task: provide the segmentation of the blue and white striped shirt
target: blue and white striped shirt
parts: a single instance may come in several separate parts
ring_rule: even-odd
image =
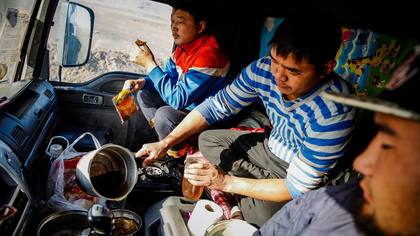
[[[281,159],[289,163],[286,179],[286,185],[290,194],[295,197],[309,190],[316,188],[321,182],[324,175],[335,166],[338,158],[343,155],[354,125],[355,109],[327,100],[320,96],[322,91],[333,91],[347,94],[352,92],[351,86],[335,74],[322,82],[305,95],[294,100],[290,101],[285,100],[278,89],[274,78],[270,71],[271,58],[263,57],[247,66],[234,81],[215,95],[206,100],[196,108],[203,116],[210,125],[226,117],[237,113],[245,106],[250,105],[258,96],[262,100],[271,123],[273,127],[270,134],[268,145],[271,152]]]

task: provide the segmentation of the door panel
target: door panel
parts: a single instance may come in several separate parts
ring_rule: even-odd
[[[139,79],[139,74],[120,72],[114,72],[105,74],[87,83],[79,85],[71,84],[55,83],[55,89],[59,98],[63,124],[76,124],[82,126],[90,126],[104,128],[110,128],[112,132],[112,142],[130,148],[137,149],[141,144],[152,140],[153,134],[151,129],[143,129],[149,125],[140,111],[122,125],[118,115],[112,103],[112,97],[116,95],[122,88],[125,80],[130,79]],[[142,130],[142,135],[135,137],[136,130]]]

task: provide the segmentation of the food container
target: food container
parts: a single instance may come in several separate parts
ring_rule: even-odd
[[[58,212],[52,214],[47,217],[39,224],[37,232],[37,236],[56,236],[63,235],[74,236],[78,236],[83,235],[83,232],[89,231],[89,227],[87,215],[86,211],[75,210],[66,211]]]
[[[210,226],[206,231],[206,236],[234,236],[238,235],[243,236],[249,236],[253,235],[254,232],[258,229],[245,221],[236,219],[232,219],[230,220],[225,220],[219,221]]]
[[[142,221],[139,215],[134,212],[124,209],[125,210],[118,209],[114,209],[116,210],[112,210],[113,218],[113,223],[114,227],[112,235],[117,236],[126,236],[133,235],[140,230],[142,223]]]
[[[137,182],[138,175],[137,166],[134,155],[131,151],[121,146],[113,144],[107,144],[86,154],[78,161],[76,171],[76,178],[82,190],[90,195],[104,198],[108,200],[121,201],[131,192]]]

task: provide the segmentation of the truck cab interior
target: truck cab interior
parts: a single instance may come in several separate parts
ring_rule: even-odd
[[[0,4],[0,216],[11,214],[12,209],[16,210],[11,217],[0,218],[0,235],[35,235],[42,220],[53,212],[48,205],[49,195],[47,188],[51,165],[50,145],[52,140],[65,147],[66,143],[55,137],[64,137],[72,144],[82,133],[91,132],[102,145],[112,143],[125,147],[135,153],[143,143],[149,142],[152,134],[145,117],[139,112],[122,125],[111,100],[121,89],[126,79],[135,79],[146,76],[140,72],[119,70],[103,71],[80,82],[68,82],[63,80],[66,70],[89,64],[88,59],[97,55],[92,53],[92,39],[100,33],[94,33],[96,18],[108,14],[103,6],[91,9],[88,1],[42,0],[3,0]],[[259,57],[267,55],[268,43],[275,29],[289,12],[298,11],[303,5],[316,11],[321,9],[332,13],[341,21],[343,35],[341,47],[336,57],[337,63],[335,70],[342,77],[352,83],[359,96],[380,94],[395,67],[402,62],[418,43],[420,36],[417,24],[420,20],[417,8],[410,2],[343,1],[275,1],[267,0],[240,2],[212,1],[203,1],[203,5],[211,14],[214,24],[213,31],[219,43],[229,56],[231,63],[231,74],[237,75],[240,70]],[[125,202],[126,208],[138,213],[144,222],[136,235],[171,235],[163,223],[169,224],[173,232],[180,232],[171,207],[165,209],[166,213],[158,212],[169,196],[181,196],[182,161],[170,161],[153,168],[141,169],[143,173]],[[236,116],[231,126],[245,126],[253,128],[263,128],[268,122],[263,109],[257,102]],[[72,21],[82,22],[85,31],[79,30],[81,48],[76,58],[66,58],[63,54],[71,42],[70,35],[62,25]],[[360,131],[348,155],[353,157],[368,142],[369,136]],[[88,138],[84,138],[74,147],[79,153],[95,150],[95,144]],[[193,203],[169,198],[179,209],[190,210]],[[52,34],[57,35],[57,49],[52,50],[48,42]],[[336,177],[347,168],[351,168],[351,157],[338,171]],[[121,202],[109,202],[110,208],[120,208]],[[171,1],[153,1],[170,8]],[[70,15],[72,7],[79,15],[73,19]],[[97,62],[108,60],[105,53]],[[58,60],[58,64],[53,64],[51,57]],[[122,17],[117,24],[125,25]],[[359,127],[362,131],[366,131],[365,127]],[[345,180],[339,179],[334,184]],[[166,214],[163,220],[161,214]]]

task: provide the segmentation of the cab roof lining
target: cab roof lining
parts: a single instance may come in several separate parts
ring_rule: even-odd
[[[281,18],[285,16],[291,11],[297,11],[304,6],[315,10],[320,9],[334,14],[343,26],[354,28],[368,29],[378,33],[387,34],[391,36],[412,38],[418,40],[420,39],[420,32],[417,25],[420,20],[420,11],[416,6],[415,1],[402,0],[390,2],[375,0],[349,0],[345,1],[329,0],[308,0],[292,1],[270,0],[247,1],[205,0],[188,0],[191,1],[197,1],[205,7],[216,13],[217,17],[224,16],[228,22],[232,17],[236,18],[265,17],[269,16]],[[173,0],[152,0],[172,5]]]

